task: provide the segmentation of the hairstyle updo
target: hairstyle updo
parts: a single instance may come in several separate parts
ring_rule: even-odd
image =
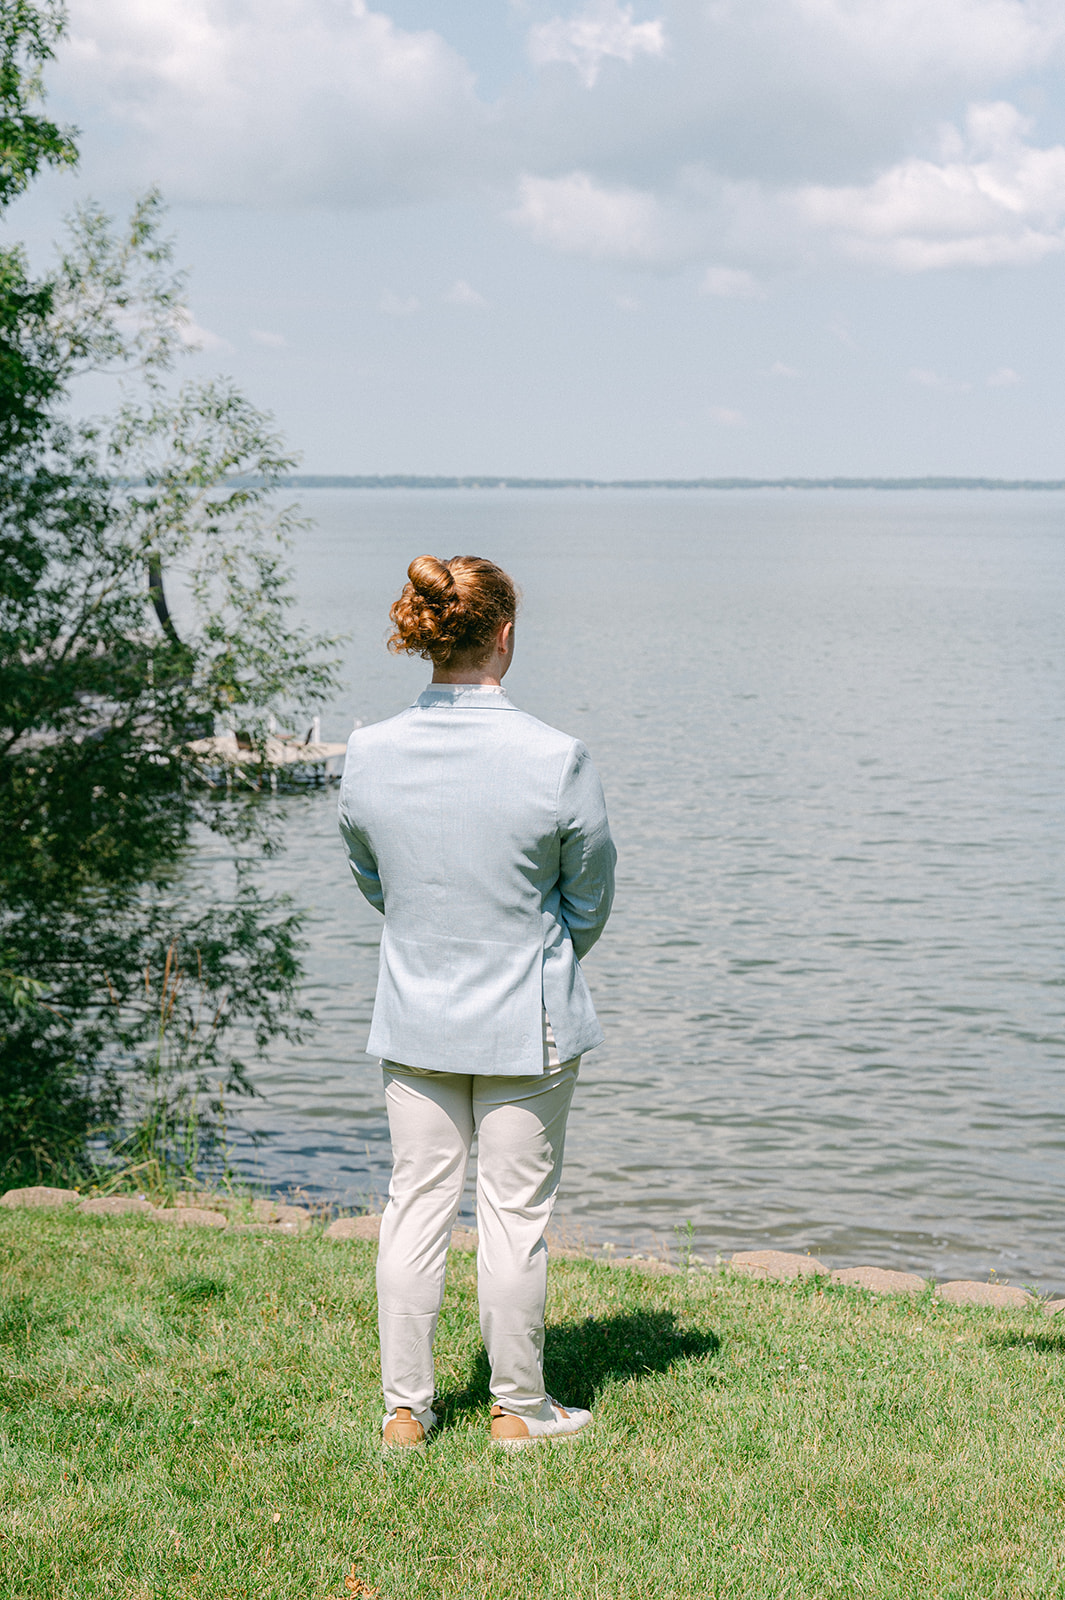
[[[444,562],[428,555],[416,557],[408,568],[408,581],[389,613],[395,630],[388,642],[389,650],[422,656],[438,667],[461,664],[476,665],[490,653],[495,636],[503,624],[516,618],[517,592],[511,579],[503,570],[487,559],[469,556],[454,557]]]

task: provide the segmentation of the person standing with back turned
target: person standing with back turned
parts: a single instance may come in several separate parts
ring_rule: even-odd
[[[411,563],[402,593],[391,609],[391,648],[433,661],[433,681],[407,711],[351,735],[340,797],[340,828],[359,890],[385,918],[368,1052],[381,1057],[393,1155],[389,1200],[381,1224],[377,1276],[386,1447],[422,1445],[435,1423],[432,1345],[443,1294],[447,1252],[475,1133],[478,1139],[477,1209],[480,1324],[491,1366],[492,1439],[507,1449],[576,1433],[592,1422],[591,1412],[558,1404],[545,1391],[542,1368],[548,1255],[544,1239],[560,1180],[566,1123],[582,1055],[604,1039],[578,963],[601,935],[611,909],[615,859],[600,782],[584,745],[514,707],[501,685],[513,657],[517,596],[510,577],[487,559],[421,557]]]

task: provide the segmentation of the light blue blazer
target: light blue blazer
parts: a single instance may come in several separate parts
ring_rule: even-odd
[[[547,1013],[562,1061],[584,1053],[604,1040],[578,961],[600,937],[611,909],[615,859],[601,784],[584,745],[516,708],[501,690],[472,685],[432,685],[407,709],[390,719],[355,731],[349,742],[339,804],[340,829],[362,895],[386,917],[368,1052],[409,1066],[457,1073],[523,1075],[544,1071],[543,1012]]]

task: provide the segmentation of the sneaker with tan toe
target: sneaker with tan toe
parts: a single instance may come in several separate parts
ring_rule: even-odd
[[[574,1436],[591,1425],[593,1417],[589,1410],[573,1407],[564,1407],[548,1397],[539,1411],[531,1415],[508,1412],[498,1403],[492,1407],[491,1437],[493,1442],[507,1451],[517,1450],[548,1440],[555,1440]]]
[[[386,1415],[382,1425],[382,1443],[385,1450],[400,1449],[424,1450],[427,1438],[436,1422],[436,1416],[430,1408],[416,1412],[406,1407],[400,1407]]]

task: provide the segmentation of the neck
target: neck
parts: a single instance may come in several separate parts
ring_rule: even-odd
[[[496,687],[502,687],[502,678],[510,661],[494,656],[477,666],[467,667],[435,667],[431,681],[435,684],[459,685],[463,684]]]
[[[501,676],[487,672],[461,672],[449,673],[445,671],[435,670],[431,680],[433,684],[448,685],[473,685],[491,687],[501,687]]]

